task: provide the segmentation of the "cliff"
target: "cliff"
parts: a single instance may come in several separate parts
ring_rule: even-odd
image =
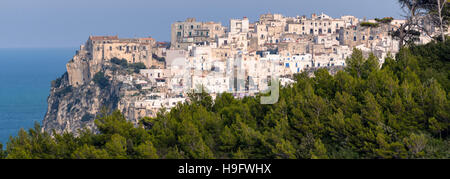
[[[43,121],[43,130],[50,132],[54,130],[58,133],[67,132],[77,133],[79,129],[86,128],[93,129],[95,116],[99,114],[103,108],[110,110],[119,109],[125,114],[127,118],[136,124],[144,114],[139,115],[140,111],[134,107],[134,101],[142,96],[137,89],[137,85],[133,83],[130,79],[142,77],[140,75],[122,67],[118,65],[106,61],[96,67],[94,71],[85,67],[77,70],[87,73],[96,74],[99,72],[97,80],[94,76],[90,79],[82,84],[78,84],[78,86],[70,85],[69,80],[71,73],[66,73],[52,82],[51,90],[48,99],[48,109]],[[73,65],[71,60],[68,65]]]

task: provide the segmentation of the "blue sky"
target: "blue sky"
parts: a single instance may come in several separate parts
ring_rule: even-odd
[[[305,15],[310,16],[311,13],[319,13],[323,12],[334,17],[338,17],[342,15],[354,15],[361,18],[365,17],[370,18],[390,16],[399,18],[402,13],[396,0],[263,0],[0,0],[0,48],[12,48],[35,47],[43,48],[50,47],[76,47],[85,42],[89,35],[119,35],[119,37],[146,37],[151,36],[159,41],[170,41],[170,24],[175,21],[181,21],[188,17],[194,17],[201,21],[218,21],[227,26],[229,18],[241,18],[246,15],[252,21],[256,21],[260,14],[269,12],[274,13],[280,13],[287,16]]]

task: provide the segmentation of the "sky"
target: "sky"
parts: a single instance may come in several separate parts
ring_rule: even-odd
[[[170,41],[170,24],[176,21],[183,21],[188,17],[194,17],[199,21],[213,21],[222,22],[223,25],[228,25],[229,18],[241,18],[246,16],[253,22],[257,20],[260,14],[269,13],[280,13],[286,16],[307,15],[308,17],[313,13],[324,13],[334,17],[339,17],[343,15],[353,15],[360,18],[392,17],[400,18],[402,12],[396,0],[0,0],[0,48],[43,48],[66,47],[77,47],[85,42],[90,35],[117,35],[121,38],[146,37],[150,36],[159,41]]]

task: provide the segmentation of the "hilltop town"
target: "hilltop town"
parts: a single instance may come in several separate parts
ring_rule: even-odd
[[[401,26],[406,20],[387,18],[370,20],[349,16],[334,18],[324,14],[312,14],[310,18],[305,16],[289,17],[271,13],[261,15],[258,21],[252,22],[246,17],[239,19],[231,19],[227,28],[219,22],[199,22],[194,18],[188,18],[184,21],[176,22],[171,25],[171,42],[158,42],[152,38],[123,39],[116,36],[90,36],[88,40],[67,64],[67,74],[54,82],[48,102],[49,106],[44,122],[44,129],[55,129],[59,132],[66,131],[75,131],[81,127],[94,126],[92,120],[103,106],[120,109],[130,121],[137,123],[139,119],[145,116],[154,117],[162,110],[168,110],[185,101],[190,92],[204,90],[214,98],[221,93],[230,93],[237,98],[256,95],[267,90],[272,79],[278,79],[283,86],[293,83],[293,76],[299,73],[313,71],[319,68],[326,68],[332,73],[346,66],[346,60],[356,48],[361,50],[365,56],[372,54],[378,58],[381,65],[386,57],[399,51],[399,42],[392,37],[391,33]],[[425,44],[432,40],[427,34],[421,34],[417,44]],[[430,22],[422,21],[430,33],[437,32]],[[107,88],[102,88],[98,79],[108,79]],[[90,94],[87,98],[85,94]]]

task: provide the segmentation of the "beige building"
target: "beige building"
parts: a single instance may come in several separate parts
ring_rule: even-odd
[[[125,59],[129,63],[144,63],[148,68],[159,63],[154,61],[152,55],[152,49],[155,44],[155,40],[152,38],[120,39],[116,36],[90,36],[85,45],[81,45],[75,56],[66,65],[69,76],[70,85],[76,86],[80,85],[89,80],[93,77],[95,73],[99,71],[104,60],[109,60],[113,58]]]
[[[311,35],[332,34],[336,33],[338,32],[340,28],[345,26],[345,21],[342,19],[334,19],[327,15],[323,14],[322,13],[319,17],[315,14],[313,14],[310,19],[303,18],[300,23],[296,24],[289,24],[288,29],[289,33],[303,34],[303,35],[307,34]]]
[[[130,63],[135,63],[142,62],[149,68],[152,64],[152,48],[155,44],[155,40],[152,38],[123,39],[120,39],[116,36],[90,36],[83,50],[87,51],[87,58],[91,59],[95,61],[102,60],[108,60],[113,58],[126,59]]]
[[[172,24],[171,29],[171,49],[187,49],[187,47],[193,44],[201,42],[214,42],[219,37],[224,35],[226,29],[220,23],[210,22],[197,22],[195,18],[189,18],[183,22],[176,22]]]
[[[249,19],[246,17],[242,18],[244,19],[231,19],[230,22],[230,26],[229,33],[232,34],[241,33],[245,33],[249,32]]]
[[[362,44],[369,48],[380,44],[384,40],[390,39],[389,31],[393,28],[395,28],[391,25],[381,24],[380,25],[379,27],[365,27],[358,25],[343,29],[340,31],[339,36],[340,45],[346,45],[352,48]]]

